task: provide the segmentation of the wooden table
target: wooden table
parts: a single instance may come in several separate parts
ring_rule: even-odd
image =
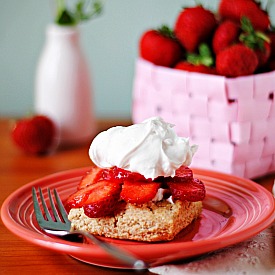
[[[0,184],[1,188],[0,197],[0,206],[8,195],[23,185],[41,177],[57,172],[92,165],[88,155],[88,149],[90,144],[85,144],[79,147],[63,149],[58,151],[54,154],[42,157],[26,155],[17,149],[11,141],[10,134],[13,121],[8,118],[0,118]],[[71,257],[46,250],[31,244],[15,236],[7,230],[1,220],[0,225],[0,274],[33,274],[37,272],[41,274],[112,274],[131,274],[134,272],[123,270],[107,269],[86,264],[73,259]],[[97,130],[101,131],[115,125],[129,125],[131,120],[99,120]],[[274,174],[255,180],[264,186],[271,191],[274,179]],[[148,270],[140,274],[152,274]]]

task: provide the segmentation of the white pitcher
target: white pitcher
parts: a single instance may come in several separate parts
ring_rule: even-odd
[[[52,24],[47,29],[47,36],[44,48],[38,64],[35,82],[35,109],[36,113],[47,115],[56,123],[59,128],[60,136],[60,145],[77,145],[89,141],[95,133],[95,121],[92,100],[93,93],[91,87],[89,70],[80,45],[79,31],[77,27],[60,26]]]

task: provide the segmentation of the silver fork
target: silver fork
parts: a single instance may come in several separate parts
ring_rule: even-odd
[[[149,266],[142,260],[135,257],[127,252],[123,251],[117,247],[101,240],[96,237],[88,232],[76,230],[72,231],[71,228],[71,223],[67,216],[67,213],[59,196],[55,188],[53,190],[55,201],[53,198],[51,190],[48,188],[47,190],[50,203],[50,209],[46,204],[44,196],[40,187],[38,189],[39,194],[42,205],[42,208],[45,214],[46,218],[45,219],[43,213],[41,210],[38,200],[37,191],[33,186],[32,191],[32,195],[35,215],[38,223],[41,229],[47,233],[58,236],[66,236],[74,234],[79,234],[90,239],[93,243],[99,246],[112,256],[118,259],[125,264],[134,269],[140,270],[149,268]],[[50,213],[51,211],[54,217],[54,219]],[[56,201],[56,204],[53,202]]]

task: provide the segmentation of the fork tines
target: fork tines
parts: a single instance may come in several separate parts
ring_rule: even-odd
[[[65,223],[70,224],[70,222],[67,217],[67,213],[59,196],[56,190],[57,189],[53,189],[54,199],[51,191],[48,187],[47,192],[50,204],[50,208],[48,207],[44,196],[41,188],[39,187],[38,186],[38,191],[43,211],[44,212],[42,212],[40,207],[36,189],[33,186],[32,190],[32,194],[34,206],[34,209],[37,220],[40,226],[44,227],[46,222],[52,222]]]

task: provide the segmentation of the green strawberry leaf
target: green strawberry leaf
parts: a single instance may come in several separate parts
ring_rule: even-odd
[[[239,39],[239,40],[245,44],[247,46],[252,49],[257,49],[264,50],[264,42],[270,43],[270,40],[268,36],[262,32],[258,31],[255,31],[252,25],[250,20],[246,17],[244,15],[241,19],[241,29],[244,31],[240,34]]]
[[[244,16],[241,19],[241,27],[244,32],[250,33],[254,33],[254,29],[251,23],[250,19]]]
[[[160,33],[160,34],[169,38],[175,39],[175,35],[172,29],[166,25],[162,25],[161,27],[156,30]]]
[[[198,50],[198,54],[194,53],[187,53],[187,55],[186,57],[188,62],[194,65],[204,65],[209,67],[213,65],[214,65],[214,59],[212,55],[212,53],[208,45],[204,43],[202,43],[201,45],[200,43]]]

